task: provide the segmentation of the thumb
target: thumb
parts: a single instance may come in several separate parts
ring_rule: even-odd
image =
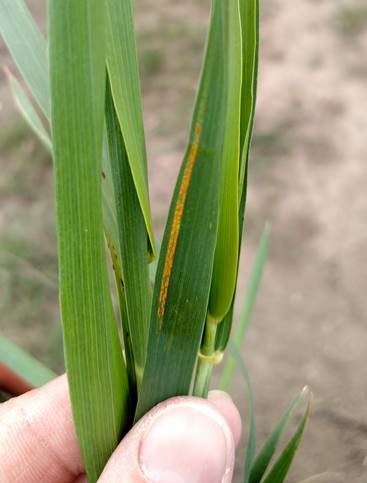
[[[235,448],[241,433],[241,422],[239,414],[230,397],[225,392],[213,391],[207,400],[193,397],[176,397],[159,404],[143,417],[125,437],[113,454],[99,479],[100,483],[124,482],[129,483],[227,483],[232,481]]]

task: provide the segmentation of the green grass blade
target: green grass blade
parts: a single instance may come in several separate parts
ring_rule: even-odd
[[[139,74],[136,50],[133,17],[132,0],[106,0],[107,18],[106,31],[107,41],[107,66],[111,85],[112,95],[123,138],[132,175],[144,218],[149,241],[151,255],[155,255],[154,239],[151,220],[148,189],[146,152],[141,103]]]
[[[52,150],[52,145],[49,134],[47,132],[38,114],[34,108],[27,95],[18,81],[10,72],[7,72],[10,87],[15,100],[17,106],[22,115],[30,127],[36,135],[41,141],[50,153]]]
[[[119,237],[119,245],[121,250],[122,274],[124,285],[128,324],[135,364],[136,379],[139,387],[142,378],[145,362],[151,300],[150,295],[147,244],[147,234],[144,220],[127,156],[124,140],[122,136],[109,85],[106,94],[106,123],[110,163],[115,195],[117,221]]]
[[[47,47],[43,36],[23,0],[0,0],[0,32],[28,86],[46,116],[50,115],[49,89],[47,62]]]
[[[242,42],[239,5],[238,0],[230,0],[224,4],[223,14],[226,18],[224,35],[228,37],[228,41],[226,81],[226,103],[225,124],[221,171],[221,189],[220,214],[210,297],[209,306],[210,317],[220,322],[229,310],[233,298],[237,277],[239,234],[239,221],[238,217],[239,199],[238,187],[240,148],[240,118],[242,71]]]
[[[45,384],[56,377],[55,373],[37,360],[18,346],[3,337],[0,337],[0,362],[17,374],[32,386],[37,387]]]
[[[227,46],[223,41],[224,27],[223,4],[222,0],[214,0],[205,61],[193,118],[189,147],[185,155],[172,200],[160,253],[154,289],[147,358],[142,387],[136,414],[136,420],[158,402],[171,396],[188,394],[201,339],[207,308],[216,239],[220,188],[220,160],[225,122],[224,111],[225,91],[225,77]]]
[[[49,0],[50,63],[52,106],[52,129],[55,159],[61,312],[63,322],[66,363],[75,425],[89,480],[96,481],[105,464],[121,437],[126,419],[127,395],[127,381],[120,343],[110,295],[104,247],[102,219],[101,166],[105,90],[104,3],[97,0]]]
[[[246,199],[247,181],[247,174],[248,160],[252,136],[256,101],[259,51],[259,0],[240,0],[240,6],[243,47],[243,62],[242,83],[241,106],[241,151],[242,149],[239,188],[240,193],[244,192]]]
[[[234,337],[234,341],[238,348],[242,347],[247,330],[249,325],[259,289],[263,273],[268,251],[270,226],[266,225],[263,232],[257,251],[243,305],[241,311],[236,334]],[[220,326],[217,336],[217,350],[224,352],[230,335],[231,325],[232,321],[225,319]],[[230,385],[235,365],[233,359],[229,357],[222,372],[220,384],[221,389],[227,391]]]
[[[122,262],[119,238],[117,227],[116,202],[112,177],[111,165],[107,151],[107,139],[105,139],[104,148],[104,154],[102,162],[102,176],[103,214],[103,220],[105,237],[111,258],[119,304],[125,353],[125,359],[129,385],[130,406],[136,398],[136,386],[135,365],[128,326],[126,302],[122,271]]]
[[[113,195],[113,188],[106,185],[103,194],[103,211],[104,231],[107,244],[111,258],[119,304],[120,315],[121,319],[123,340],[124,340],[125,360],[129,386],[130,406],[136,398],[136,386],[135,365],[128,326],[126,302],[124,286],[123,282],[121,253],[117,228],[115,205],[114,197],[106,199],[108,195]],[[103,183],[112,183],[112,177],[108,167],[109,165],[106,153],[105,160],[103,163]]]
[[[283,416],[263,446],[256,458],[251,468],[250,483],[260,483],[264,475],[277,448],[279,441],[287,426],[290,418],[295,409],[297,408],[304,398],[306,393],[306,387],[293,401],[286,410]]]
[[[240,143],[241,149],[241,160],[240,165],[239,188],[240,199],[239,208],[239,234],[238,253],[240,253],[242,242],[245,209],[246,205],[248,160],[252,136],[256,99],[259,46],[259,5],[258,0],[250,0],[248,1],[240,0],[241,24],[242,35],[243,63],[241,101],[241,139]],[[236,292],[234,292],[230,308],[224,319],[218,328],[216,347],[224,349],[228,340],[231,332],[234,306]],[[238,272],[236,272],[236,283],[237,281]]]
[[[246,365],[237,346],[231,341],[229,341],[228,350],[229,348],[229,353],[236,362],[236,364],[239,369],[246,386],[248,398],[249,427],[244,474],[244,482],[248,483],[252,464],[255,456],[256,448],[256,435],[255,412],[255,407],[252,387]]]
[[[305,427],[310,414],[311,408],[311,399],[310,399],[307,406],[305,413],[296,430],[293,436],[289,441],[287,445],[264,480],[263,479],[263,483],[282,483],[284,482],[299,446],[302,439]]]
[[[5,14],[0,19],[1,31],[28,87],[45,114],[48,122],[50,121],[49,76],[48,58],[46,54],[47,48],[47,43],[25,4],[23,0],[0,0],[0,12]],[[118,269],[122,272],[121,261],[116,262],[116,253],[119,253],[117,225],[113,187],[111,178],[107,176],[107,181],[103,182],[104,224],[106,237],[111,248],[111,258],[114,264],[119,263]],[[17,34],[18,28],[26,31],[30,24],[32,32],[27,36]],[[108,172],[108,158],[104,155],[102,173]],[[10,19],[15,24],[14,28],[15,36],[6,20]],[[24,55],[28,49],[32,49],[32,55]],[[29,104],[19,96],[18,100],[25,104]],[[26,117],[27,123],[32,119]],[[120,276],[117,281],[119,285],[121,277]],[[32,128],[37,127],[38,121]],[[1,25],[4,21],[4,29]],[[39,135],[40,131],[35,133]]]

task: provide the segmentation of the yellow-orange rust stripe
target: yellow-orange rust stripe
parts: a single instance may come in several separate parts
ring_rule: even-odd
[[[158,311],[159,327],[161,328],[165,311],[165,307],[172,269],[173,267],[174,257],[177,245],[185,204],[193,170],[196,160],[199,148],[201,133],[201,126],[196,123],[195,130],[195,139],[190,151],[183,175],[175,208],[172,225],[169,238],[160,290]]]

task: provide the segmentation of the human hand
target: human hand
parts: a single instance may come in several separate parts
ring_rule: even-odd
[[[228,395],[219,391],[211,391],[208,400],[190,397],[178,397],[170,399],[155,407],[140,420],[123,439],[109,460],[99,480],[100,483],[229,483],[232,479],[235,447],[240,437],[241,423],[238,411]],[[72,483],[82,483],[87,481],[74,429],[66,377],[61,376],[45,386],[8,401],[0,405],[0,483]]]

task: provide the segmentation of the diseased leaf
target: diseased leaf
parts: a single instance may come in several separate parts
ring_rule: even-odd
[[[220,186],[220,167],[225,121],[225,106],[228,63],[228,42],[224,35],[226,28],[223,1],[214,0],[206,56],[191,128],[190,143],[183,162],[172,200],[159,258],[154,290],[147,359],[136,415],[136,420],[157,403],[171,396],[189,393],[192,375],[200,344],[207,308],[216,240]]]

